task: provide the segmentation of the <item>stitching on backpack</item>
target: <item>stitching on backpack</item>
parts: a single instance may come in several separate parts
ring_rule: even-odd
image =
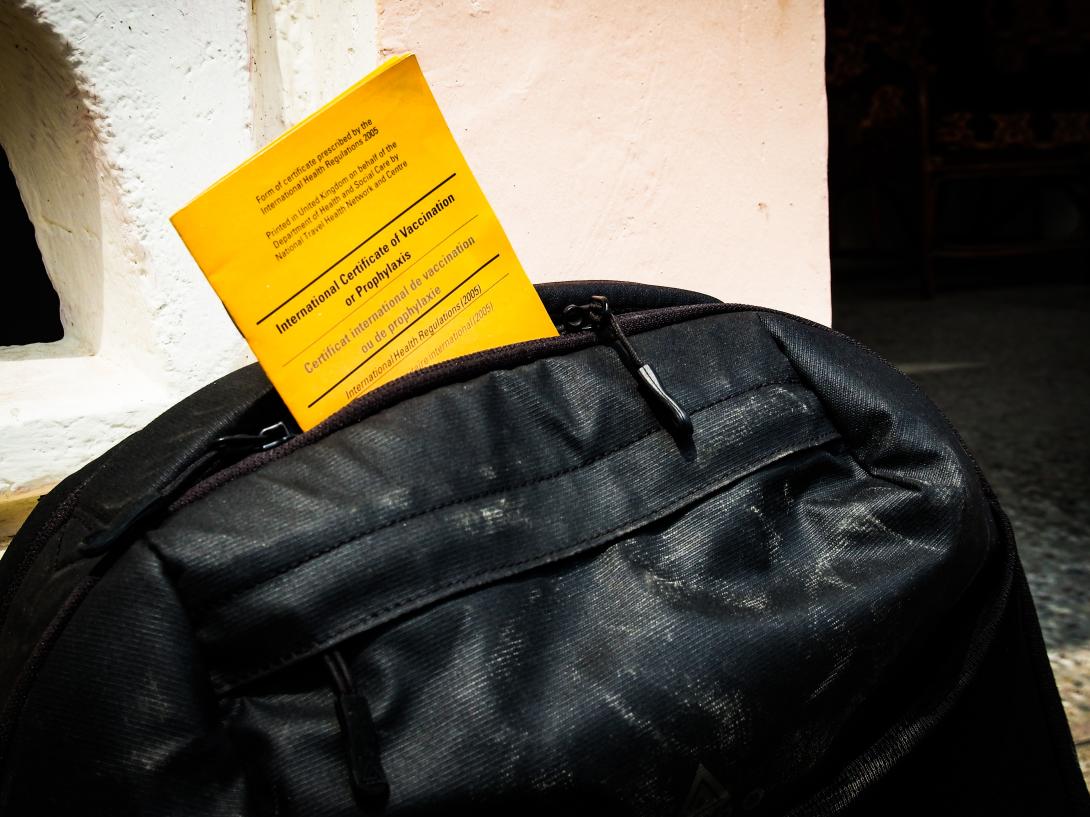
[[[87,536],[89,532],[106,528],[111,520],[83,505],[73,508],[70,516],[57,536],[57,540],[52,567],[53,572],[57,572],[87,559],[74,548],[67,556],[62,558],[62,549],[64,541],[75,522],[81,523],[84,529],[81,534],[81,539]]]
[[[56,563],[59,558],[60,541],[69,524],[73,513],[77,507],[81,492],[91,479],[87,477],[52,509],[34,532],[31,543],[24,548],[18,547],[7,556],[15,565],[6,585],[0,588],[0,627],[5,626],[10,609],[26,577],[33,568],[35,560],[43,554],[50,560],[51,572],[56,572]],[[56,538],[57,545],[51,549],[50,538]],[[49,556],[50,550],[54,550],[54,554]],[[15,553],[20,550],[18,557]]]
[[[366,625],[373,620],[432,595],[461,586],[467,586],[486,576],[492,575],[498,579],[529,564],[544,565],[567,554],[574,555],[592,540],[610,536],[626,528],[636,528],[661,516],[664,507],[683,505],[693,498],[708,492],[708,485],[702,485],[633,520],[628,520],[612,528],[592,534],[574,543],[524,559],[457,577],[391,603],[331,631],[322,640],[315,640],[280,656],[268,663],[243,674],[224,676],[223,687],[233,687],[278,668],[328,643],[334,642],[350,630]],[[840,434],[835,429],[807,441],[804,446],[778,455],[760,466],[769,464],[799,451],[822,445],[840,438]],[[726,400],[718,400],[697,410],[703,410]],[[738,395],[755,390],[748,389]],[[780,385],[774,383],[764,385]]]
[[[758,315],[758,319],[785,360],[798,377],[798,382],[815,396],[831,426],[841,431],[825,398],[809,377],[802,371],[786,348],[782,339],[775,333],[764,315]],[[898,479],[890,475],[881,475],[875,472],[874,467],[864,462],[857,453],[854,447],[849,444],[846,448],[847,454],[860,469],[874,480],[884,482],[897,488],[914,492],[921,492],[921,486],[915,483]],[[866,347],[859,346],[863,351],[868,353],[879,363],[897,372],[897,370]],[[919,395],[926,397],[919,386],[906,377]],[[797,321],[806,325],[807,321]],[[847,440],[847,434],[841,434]]]
[[[502,350],[485,350],[462,358],[467,364],[471,362],[464,379],[437,384],[444,386],[474,378],[493,371],[506,370],[575,352],[594,348],[596,344],[591,333],[587,332],[587,337],[580,341],[578,332],[561,336],[575,342],[569,347],[554,349],[545,353],[531,352],[528,359],[508,360],[506,355],[500,363],[490,362],[484,359],[497,353],[503,355]],[[278,447],[262,453],[265,458],[253,471],[303,448],[308,447],[353,424],[375,415],[370,411],[328,427],[317,439],[306,440],[307,436],[330,423],[333,417]],[[214,475],[186,493],[171,506],[172,511],[189,504],[193,500],[202,498],[212,491],[243,475],[233,471],[237,464]],[[681,317],[666,324],[675,326],[691,321],[723,314],[755,312],[756,307],[747,307],[743,310],[716,310],[708,311],[708,307],[723,307],[722,302],[696,304],[689,307],[663,307],[663,309],[697,309],[699,313]],[[624,315],[633,314],[637,319],[651,315],[654,310],[640,309]],[[659,329],[661,325],[656,324],[646,328],[636,328],[632,334],[638,334]],[[195,488],[220,479],[222,480],[194,495]],[[397,400],[415,397],[422,393],[414,389]],[[396,384],[396,380],[381,387],[372,393],[376,393]],[[428,369],[451,365],[449,361]],[[377,411],[383,411],[390,406],[384,406]],[[424,392],[435,386],[427,385]],[[525,344],[516,344],[509,349]],[[480,366],[493,367],[480,369]],[[532,344],[540,341],[528,341]]]
[[[90,481],[89,477],[78,486],[60,503],[51,516],[39,530],[33,548],[44,550],[49,538],[55,538],[55,544],[50,562],[50,569],[52,573],[58,572],[61,567],[61,550],[64,539],[70,525],[80,509],[79,502],[83,490]],[[43,536],[50,523],[54,523],[52,529],[47,536]]]
[[[497,489],[493,487],[473,495],[448,500],[436,505],[389,520],[371,528],[355,532],[347,537],[302,556],[272,573],[209,603],[196,613],[202,619],[206,614],[275,579],[354,541],[416,518],[463,503],[479,500],[487,497],[525,488],[563,476],[589,466],[638,443],[663,429],[657,425],[642,435],[576,464],[554,472]],[[716,405],[764,388],[781,385],[802,385],[796,377],[759,384],[714,400],[695,409],[691,413],[703,411]]]

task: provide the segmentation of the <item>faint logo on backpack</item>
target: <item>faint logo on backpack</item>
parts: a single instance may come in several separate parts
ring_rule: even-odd
[[[730,795],[728,791],[701,763],[697,769],[695,776],[679,817],[710,817],[714,814],[718,817],[727,817],[733,810],[729,803]]]

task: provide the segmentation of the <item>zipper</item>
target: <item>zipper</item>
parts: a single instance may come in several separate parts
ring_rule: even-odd
[[[608,307],[606,296],[593,296],[591,304],[566,306],[560,335],[491,349],[442,362],[406,375],[360,397],[305,433],[293,433],[284,422],[275,423],[254,434],[230,435],[216,439],[211,449],[196,455],[194,467],[189,467],[159,495],[164,498],[146,497],[133,503],[108,530],[95,537],[97,544],[86,544],[87,555],[111,549],[125,535],[145,523],[167,515],[210,494],[222,485],[360,421],[396,403],[439,386],[483,374],[494,369],[520,365],[550,356],[577,351],[602,340],[613,347],[649,397],[653,408],[658,405],[663,412],[663,423],[691,429],[691,420],[673,397],[664,389],[656,373],[636,355],[626,335],[713,315],[752,311],[788,318],[804,325],[818,328],[865,351],[869,356],[895,369],[885,358],[853,338],[813,320],[771,308],[735,303],[706,303],[638,310],[620,316]],[[967,454],[979,476],[983,476],[980,467],[949,420],[938,410]],[[596,330],[595,321],[605,325],[593,333],[573,331],[581,326]],[[234,461],[225,463],[227,453],[234,454]],[[142,513],[138,506],[142,501],[149,505]]]
[[[340,651],[332,647],[323,654],[323,659],[330,674],[335,695],[335,708],[341,731],[353,794],[359,804],[367,814],[384,807],[389,795],[389,786],[381,761],[378,734],[366,699],[357,693],[348,667]]]
[[[7,586],[0,593],[0,630],[5,625],[11,603],[42,550],[69,519],[78,502],[81,493],[85,485],[91,480],[88,476],[74,488],[58,505],[38,530],[34,538],[22,555]],[[5,558],[14,559],[14,555],[8,554]]]
[[[267,451],[296,436],[284,422],[277,422],[253,434],[228,435],[218,438],[183,465],[180,475],[174,479],[166,489],[145,495],[126,506],[105,532],[101,531],[88,538],[92,541],[81,543],[77,550],[82,556],[93,556],[107,551],[126,533],[142,523],[154,520],[164,509],[164,497],[172,498],[226,459],[233,457],[236,461],[256,451]],[[68,521],[84,487],[90,481],[90,476],[71,491],[42,525],[29,548],[23,555],[10,582],[0,595],[0,628],[5,623],[7,611],[39,553],[57,531]]]
[[[281,444],[291,438],[294,434],[284,421],[279,421],[262,429],[255,434],[238,434],[221,436],[212,442],[213,449],[223,452],[240,452],[244,455],[258,450],[269,450]]]
[[[90,558],[103,555],[132,540],[142,530],[236,478],[359,421],[391,405],[441,385],[483,374],[494,369],[524,364],[539,359],[590,347],[595,341],[586,333],[565,331],[557,336],[486,350],[412,372],[357,399],[305,433],[294,432],[281,420],[253,434],[224,435],[186,462],[177,476],[164,488],[150,492],[129,503],[107,528],[92,535],[78,546],[79,555]],[[706,315],[756,309],[750,306],[707,303],[639,310],[620,319],[610,311],[611,327],[622,337],[621,320],[632,331],[644,331]],[[76,503],[75,496],[63,503],[44,524],[41,537],[42,545],[63,525]],[[0,601],[1,612],[18,591],[27,570],[20,570]],[[37,547],[24,560],[28,568],[41,547]]]
[[[284,443],[295,434],[281,421],[263,428],[258,433],[226,435],[215,439],[208,448],[201,450],[187,461],[176,476],[163,488],[150,491],[129,503],[106,528],[87,537],[77,548],[80,555],[86,557],[99,556],[116,548],[119,544],[131,541],[139,531],[146,529],[164,516],[175,499],[202,477],[226,465],[225,460],[236,460],[254,452],[270,450]]]
[[[412,372],[361,396],[316,426],[293,437],[282,446],[252,454],[225,468],[207,476],[182,493],[170,506],[169,511],[173,512],[206,496],[228,482],[252,472],[275,460],[288,455],[399,402],[440,386],[485,374],[495,369],[524,365],[543,358],[577,351],[595,345],[599,340],[595,333],[573,331],[562,322],[560,336],[528,341],[478,352]],[[622,315],[610,312],[618,330],[627,335],[647,331],[701,317],[734,312],[759,311],[782,315],[816,326],[821,325],[788,313],[742,304],[703,303],[632,311]]]
[[[124,553],[124,546],[133,541],[138,534],[165,515],[171,502],[191,484],[226,459],[235,460],[254,451],[267,451],[296,436],[284,422],[278,422],[251,434],[226,435],[215,440],[184,463],[175,477],[163,488],[151,491],[128,504],[108,527],[88,537],[77,547],[80,555],[86,557],[102,557],[91,569],[86,577],[72,590],[49,626],[40,637],[16,679],[8,699],[0,712],[0,766],[4,762],[9,742],[38,671],[75,611],[101,578]],[[55,527],[52,518],[46,522],[44,530],[55,530],[67,517],[58,510],[54,518],[60,520]],[[15,582],[8,592],[9,600],[14,597],[20,586]],[[24,578],[26,571],[22,571],[17,578]]]
[[[360,397],[305,433],[294,433],[281,421],[252,434],[230,435],[216,439],[210,450],[201,451],[168,489],[132,502],[109,529],[93,537],[95,541],[80,550],[87,555],[105,552],[142,524],[154,521],[208,495],[220,486],[355,423],[395,403],[438,386],[486,373],[492,369],[524,364],[541,358],[589,347],[595,342],[584,332],[575,332],[565,317],[558,337],[540,339],[483,351],[412,372]],[[609,309],[609,337],[622,337],[630,350],[623,327],[630,333],[643,332],[705,316],[751,311],[789,318],[804,325],[819,328],[866,351],[870,356],[892,367],[886,359],[858,341],[816,321],[771,308],[732,303],[705,303],[637,310],[621,316]],[[683,427],[684,423],[662,397],[677,405],[652,370],[636,376],[654,396]],[[45,540],[63,524],[75,503],[66,500],[43,526],[50,531]],[[0,610],[17,593],[22,571],[0,602]],[[965,449],[977,472],[981,472],[972,453]],[[235,461],[224,464],[228,452],[235,455]],[[627,368],[640,358],[626,360],[620,351]],[[568,309],[584,310],[578,305],[569,305]],[[960,435],[954,430],[957,440],[965,447]],[[589,311],[600,309],[587,304]]]
[[[670,432],[683,437],[691,437],[693,432],[692,421],[688,414],[666,390],[651,365],[641,359],[623,331],[614,312],[610,308],[608,298],[603,295],[593,295],[590,303],[581,305],[573,304],[567,306],[563,312],[565,328],[569,330],[592,329],[600,341],[612,347],[617,353],[625,367],[636,379],[639,389],[660,421]]]

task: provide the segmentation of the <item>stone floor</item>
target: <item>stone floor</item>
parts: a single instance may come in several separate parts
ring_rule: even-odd
[[[1090,433],[1090,286],[1056,285],[966,289],[943,293],[927,302],[912,295],[857,284],[834,287],[834,326],[866,343],[915,379],[949,417],[976,456],[1010,516],[1038,610],[1047,647],[1086,779],[1090,787],[1090,501]]]

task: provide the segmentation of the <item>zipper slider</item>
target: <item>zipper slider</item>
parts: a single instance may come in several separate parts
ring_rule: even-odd
[[[670,431],[686,437],[691,437],[693,430],[692,421],[688,414],[666,390],[651,365],[642,361],[621,328],[615,315],[610,309],[607,296],[595,295],[588,304],[581,305],[571,304],[564,309],[563,315],[565,327],[570,330],[586,328],[593,329],[600,340],[610,345],[618,354],[623,364],[636,379],[643,394],[659,419]]]
[[[257,434],[238,434],[219,437],[207,448],[195,455],[169,484],[160,490],[152,490],[130,502],[107,527],[88,536],[78,547],[78,552],[85,557],[98,556],[112,549],[120,542],[129,540],[132,534],[149,526],[165,514],[173,501],[198,479],[205,475],[226,455],[237,457],[251,452],[273,448],[290,439],[294,434],[283,421],[261,429]]]
[[[323,653],[323,658],[330,672],[336,697],[336,712],[342,731],[352,787],[361,805],[368,810],[385,805],[389,795],[389,785],[381,761],[378,736],[367,701],[362,695],[357,694],[347,665],[339,650],[332,648]]]
[[[255,434],[238,434],[221,436],[213,442],[213,447],[220,450],[242,451],[246,453],[268,450],[275,447],[292,438],[294,434],[283,420],[262,429]]]

